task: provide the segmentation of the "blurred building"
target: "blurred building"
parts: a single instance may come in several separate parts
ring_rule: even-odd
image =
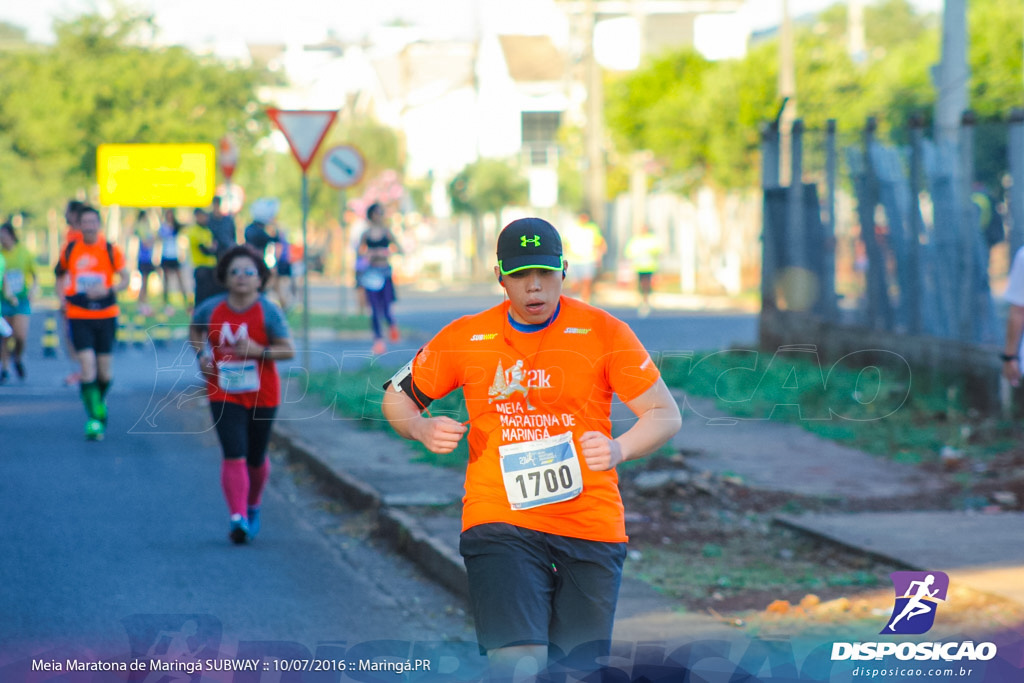
[[[447,187],[454,175],[479,158],[503,158],[518,162],[530,185],[530,208],[558,212],[559,127],[568,122],[586,131],[588,92],[586,75],[588,60],[596,59],[606,71],[635,69],[644,56],[683,46],[710,50],[709,59],[744,51],[751,32],[742,16],[742,0],[617,0],[535,1],[552,6],[542,22],[497,21],[498,0],[480,0],[475,26],[466,36],[443,35],[427,28],[405,25],[380,26],[359,40],[342,40],[330,33],[322,40],[306,44],[249,45],[249,57],[281,73],[282,85],[265,89],[263,99],[285,109],[341,109],[344,115],[368,114],[402,134],[407,162],[406,178],[432,178],[431,213],[439,218],[448,216]],[[616,208],[608,216],[613,250],[628,238],[632,221]],[[574,160],[582,170],[604,160],[587,158]],[[679,270],[678,262],[666,265],[666,270]],[[275,144],[286,150],[282,135]],[[602,144],[599,155],[611,146]],[[676,230],[667,226],[657,232]]]
[[[565,19],[534,25],[530,34],[504,31],[490,20],[485,6],[472,39],[447,38],[414,26],[384,26],[360,41],[343,41],[330,33],[320,42],[300,44],[249,44],[249,58],[281,72],[285,85],[265,89],[262,96],[282,108],[302,109],[349,108],[371,113],[383,123],[402,131],[407,147],[409,175],[420,177],[430,174],[442,182],[478,157],[520,158],[527,168],[552,168],[557,158],[556,132],[563,121],[583,122],[586,94],[581,65],[584,51],[579,44],[586,32],[581,22],[595,21],[595,38],[609,44],[600,51],[611,56],[625,49],[647,54],[694,43],[701,22],[711,16],[734,18],[743,3],[738,0],[601,0],[553,3]],[[729,34],[747,40],[742,28]]]

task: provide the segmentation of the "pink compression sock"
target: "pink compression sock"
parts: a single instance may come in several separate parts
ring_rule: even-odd
[[[238,514],[245,516],[247,512],[246,506],[250,485],[247,465],[245,459],[227,459],[222,462],[221,482],[224,495],[231,515]]]
[[[269,458],[265,458],[263,464],[258,467],[248,467],[249,484],[248,503],[249,507],[255,507],[261,505],[262,495],[271,470],[271,464]]]

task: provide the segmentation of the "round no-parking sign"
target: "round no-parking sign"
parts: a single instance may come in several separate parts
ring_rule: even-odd
[[[330,149],[323,154],[321,170],[326,182],[335,188],[342,189],[350,187],[358,183],[362,178],[365,168],[365,162],[363,156],[355,147],[348,145],[340,145]]]

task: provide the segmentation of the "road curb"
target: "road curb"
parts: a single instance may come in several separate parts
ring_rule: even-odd
[[[377,512],[383,507],[383,498],[374,488],[344,472],[331,467],[315,455],[316,449],[314,445],[296,436],[282,433],[276,426],[272,435],[272,443],[283,450],[291,461],[299,463],[307,467],[314,475],[327,494],[333,497],[340,498],[356,509]]]
[[[371,512],[374,516],[377,533],[389,543],[391,547],[418,565],[426,574],[463,598],[468,598],[468,586],[465,568],[461,558],[451,547],[431,534],[417,518],[408,512],[386,504],[382,495],[374,487],[344,471],[333,467],[318,457],[315,445],[295,435],[275,427],[271,442],[283,451],[290,462],[301,464],[309,469],[326,494],[357,509]]]
[[[378,524],[380,532],[397,550],[414,561],[429,575],[446,587],[462,597],[468,599],[468,579],[461,556],[431,534],[410,513],[386,506],[382,506],[378,512]]]

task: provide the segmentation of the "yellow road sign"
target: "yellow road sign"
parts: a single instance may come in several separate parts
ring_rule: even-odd
[[[212,200],[216,183],[216,153],[213,144],[103,144],[97,150],[97,177],[100,190],[100,203],[105,206],[114,205],[137,207],[170,207],[207,206]]]

